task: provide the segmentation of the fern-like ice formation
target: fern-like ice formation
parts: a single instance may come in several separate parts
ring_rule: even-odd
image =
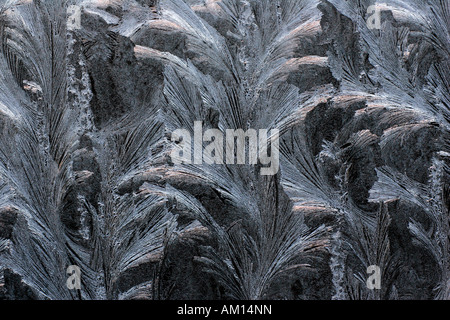
[[[449,243],[449,214],[450,96],[449,92],[450,14],[448,0],[395,0],[385,3],[368,0],[27,0],[0,0],[0,299],[448,299],[450,294]],[[280,142],[269,147],[280,151],[280,170],[273,176],[259,175],[264,163],[235,165],[216,163],[226,155],[216,148],[214,155],[203,154],[202,164],[175,164],[170,154],[179,147],[170,134],[181,128],[194,136],[197,122],[223,136],[228,130],[271,129],[270,142],[278,129]],[[75,265],[81,269],[81,289],[73,290],[67,284],[67,267]],[[373,290],[366,285],[371,265],[381,269],[381,289]],[[373,8],[378,15],[379,29],[367,25]],[[193,153],[204,145],[194,142]]]

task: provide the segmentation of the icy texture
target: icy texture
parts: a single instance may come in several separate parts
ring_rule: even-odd
[[[367,27],[369,0],[61,0],[0,0],[0,299],[420,299],[450,299],[450,189],[449,185],[450,125],[450,14],[448,0],[395,0],[377,7],[382,10],[380,30]],[[174,165],[169,155],[176,146],[169,135],[178,128],[194,133],[194,121],[203,121],[204,129],[280,129],[281,168],[276,176],[260,176],[261,165]],[[381,267],[382,289],[373,291],[367,288],[367,266]],[[66,269],[72,264],[81,268],[81,290],[68,289]],[[82,24],[67,26],[68,9],[78,7]]]

